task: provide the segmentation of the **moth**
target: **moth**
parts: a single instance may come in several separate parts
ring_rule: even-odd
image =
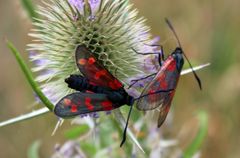
[[[157,108],[159,108],[159,113],[157,126],[159,127],[162,125],[166,118],[168,113],[175,93],[179,78],[184,62],[184,55],[187,60],[197,81],[199,85],[200,89],[202,89],[201,82],[195,71],[193,69],[191,64],[185,54],[182,48],[178,37],[172,25],[168,19],[165,20],[167,24],[174,34],[178,42],[178,46],[165,60],[163,54],[162,55],[161,55],[157,53],[140,53],[135,50],[134,51],[139,54],[146,55],[153,54],[157,54],[159,55],[158,60],[159,60],[159,64],[161,67],[159,71],[155,73],[140,79],[134,80],[133,79],[133,83],[128,87],[134,86],[133,85],[140,80],[142,80],[152,76],[154,76],[152,80],[147,84],[145,86],[141,94],[141,96],[145,96],[138,99],[136,105],[137,109],[142,111],[151,110]],[[172,89],[172,91],[166,92],[163,91],[168,89]],[[161,50],[162,54],[163,50],[161,46],[162,52]]]

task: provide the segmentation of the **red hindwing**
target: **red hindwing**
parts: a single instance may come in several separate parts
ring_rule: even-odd
[[[76,62],[79,69],[82,74],[89,80],[91,84],[100,86],[104,87],[108,87],[114,90],[117,90],[123,87],[122,83],[117,79],[101,64],[99,62],[93,55],[85,46],[81,45],[79,45],[76,50]]]

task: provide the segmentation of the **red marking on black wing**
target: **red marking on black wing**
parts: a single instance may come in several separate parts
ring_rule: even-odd
[[[78,67],[81,72],[86,78],[90,80],[90,83],[96,85],[105,87],[109,87],[114,90],[116,90],[122,87],[123,87],[122,83],[113,76],[104,66],[100,64],[97,60],[92,54],[85,46],[81,45],[79,45],[76,50],[76,62]]]
[[[77,115],[89,113],[97,111],[108,111],[119,107],[120,105],[117,103],[112,103],[107,97],[107,95],[103,94],[87,93],[77,92],[68,95],[62,98],[56,105],[54,111],[56,115],[63,118],[72,117]]]
[[[165,61],[159,72],[156,75],[152,81],[146,86],[142,92],[141,96],[146,95],[147,96],[137,100],[137,108],[140,110],[151,110],[160,106],[160,115],[164,115],[168,113],[163,109],[169,108],[173,95],[177,85],[180,74],[177,69],[176,66],[176,62],[172,56],[169,56]],[[171,90],[169,89],[174,89],[173,91],[169,92],[161,92],[154,94],[154,92],[164,90]],[[151,94],[149,95],[146,94]]]

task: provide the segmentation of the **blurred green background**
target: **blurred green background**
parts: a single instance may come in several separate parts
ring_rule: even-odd
[[[207,136],[202,147],[202,157],[213,158],[238,158],[240,154],[240,138],[239,134],[240,126],[240,118],[238,105],[240,101],[240,82],[238,82],[240,77],[240,63],[238,50],[240,50],[239,38],[240,32],[240,13],[239,8],[240,4],[239,0],[220,1],[214,0],[210,1],[184,0],[180,1],[168,0],[150,0],[146,1],[142,0],[131,0],[139,11],[139,15],[147,18],[147,24],[152,28],[151,33],[160,36],[162,41],[168,40],[164,45],[165,51],[173,50],[175,46],[171,33],[164,22],[165,17],[170,18],[180,38],[186,54],[190,59],[194,65],[211,62],[211,66],[198,72],[203,84],[203,90],[200,92],[192,75],[188,75],[181,77],[176,95],[174,99],[174,125],[173,130],[177,134],[180,127],[191,118],[198,109],[206,109],[209,113],[209,127]],[[30,111],[34,108],[34,96],[32,91],[12,54],[6,47],[5,39],[12,41],[22,54],[26,61],[28,60],[28,55],[25,51],[26,45],[32,41],[27,35],[32,27],[31,22],[24,11],[19,0],[12,1],[0,0],[0,70],[1,74],[0,83],[0,121],[8,119]],[[40,139],[42,143],[40,150],[40,157],[49,157],[54,151],[55,143],[63,143],[61,130],[55,136],[51,137],[57,119],[53,114],[49,113],[34,119],[5,127],[0,128],[0,157],[26,157],[28,149],[34,141]],[[33,2],[41,5],[40,1]],[[69,126],[66,122],[64,126]]]

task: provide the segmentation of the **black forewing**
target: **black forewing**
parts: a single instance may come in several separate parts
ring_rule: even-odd
[[[116,90],[123,87],[122,83],[117,79],[101,64],[99,62],[93,55],[85,46],[81,45],[79,45],[76,50],[75,54],[76,58],[76,62],[79,69],[82,74],[93,84],[104,87],[108,87],[114,90]]]
[[[72,117],[77,115],[89,113],[97,111],[106,111],[111,110],[120,106],[118,103],[113,103],[108,99],[106,94],[87,93],[77,92],[68,95],[62,98],[56,105],[54,111],[56,115],[63,118]]]

